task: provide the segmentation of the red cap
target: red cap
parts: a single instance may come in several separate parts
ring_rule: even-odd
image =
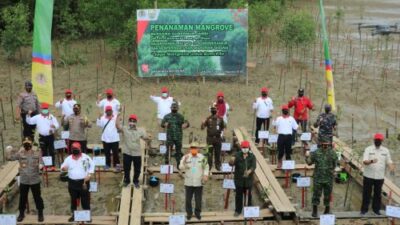
[[[281,107],[282,110],[289,110],[289,108],[287,104],[283,105]]]
[[[222,91],[218,91],[217,94],[217,98],[220,97],[224,97],[224,93]]]
[[[41,109],[48,109],[49,108],[49,104],[44,102],[42,103],[41,104]]]
[[[137,121],[137,116],[135,114],[131,114],[129,117],[129,119],[131,119]]]
[[[384,139],[384,135],[381,133],[376,133],[374,136],[374,140],[379,140],[383,141]]]
[[[78,142],[74,142],[71,146],[72,149],[77,149],[81,150],[81,144]]]
[[[113,90],[110,88],[106,89],[105,92],[107,94],[111,94],[112,95],[113,94]]]
[[[250,148],[250,142],[248,141],[242,141],[241,144],[241,148]]]
[[[262,87],[261,90],[261,92],[267,93],[268,92],[268,88],[266,87]]]
[[[168,93],[168,88],[166,87],[162,87],[161,89],[161,93]]]
[[[72,90],[71,89],[67,89],[66,88],[65,93],[69,93],[72,94]]]
[[[112,106],[109,105],[105,107],[105,111],[112,111],[113,110]]]

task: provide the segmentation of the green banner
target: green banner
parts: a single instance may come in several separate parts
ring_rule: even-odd
[[[247,9],[149,9],[149,10],[137,10],[138,73],[140,77],[153,77],[173,75],[180,76],[219,76],[246,75],[248,28],[248,16]]]

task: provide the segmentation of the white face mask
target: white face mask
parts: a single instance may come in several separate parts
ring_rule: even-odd
[[[168,98],[168,93],[162,93],[162,97],[166,98],[167,96]]]
[[[242,151],[244,153],[248,153],[249,151],[249,149],[247,148],[243,148]]]

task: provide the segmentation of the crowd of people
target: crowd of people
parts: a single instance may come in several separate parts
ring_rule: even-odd
[[[179,111],[180,103],[170,95],[167,87],[162,87],[160,96],[150,96],[151,100],[157,104],[157,119],[161,130],[166,132],[166,143],[165,164],[171,164],[172,151],[176,161],[176,168],[184,172],[186,200],[185,204],[188,221],[193,217],[192,198],[195,197],[195,217],[200,220],[203,185],[207,182],[211,169],[221,170],[221,144],[225,140],[224,133],[228,123],[229,113],[232,109],[226,100],[223,92],[217,92],[216,100],[210,107],[210,114],[201,124],[201,130],[206,129],[206,140],[208,148],[203,156],[198,143],[192,143],[188,152],[184,155],[182,148],[183,130],[191,125]],[[19,95],[16,110],[16,120],[22,120],[24,136],[21,149],[13,149],[7,152],[7,158],[11,160],[19,160],[20,186],[19,215],[17,219],[20,223],[24,219],[28,192],[32,190],[40,222],[44,220],[43,211],[44,207],[40,186],[40,172],[44,166],[42,156],[52,157],[52,165],[46,165],[47,169],[55,171],[55,151],[54,147],[55,135],[60,126],[56,117],[50,113],[48,103],[39,103],[39,99],[32,89],[32,83],[26,80],[24,92]],[[138,117],[134,114],[129,114],[127,126],[122,126],[121,103],[116,99],[112,89],[107,89],[105,98],[99,95],[96,104],[101,111],[95,123],[101,130],[101,139],[106,160],[105,170],[113,168],[117,172],[124,171],[123,185],[127,186],[131,184],[130,171],[133,163],[134,174],[132,180],[135,188],[140,188],[139,180],[142,155],[140,145],[140,140],[150,140],[150,135],[137,127]],[[72,90],[67,89],[63,99],[55,103],[55,107],[61,110],[61,126],[64,131],[69,131],[69,139],[67,148],[69,155],[61,164],[61,171],[67,172],[72,215],[68,221],[74,221],[73,213],[77,208],[77,198],[81,201],[83,209],[90,210],[90,181],[95,167],[92,159],[87,154],[87,129],[92,126],[87,117],[81,114],[81,105],[74,100]],[[302,133],[308,132],[309,111],[314,109],[313,103],[305,94],[303,89],[298,89],[298,95],[280,107],[282,115],[276,116],[272,99],[269,96],[269,90],[263,86],[253,105],[256,126],[255,133],[255,144],[268,143],[265,139],[259,138],[260,131],[269,131],[271,123],[277,135],[278,169],[282,166],[283,156],[287,160],[291,159],[293,145],[297,140],[297,130],[301,128]],[[324,112],[318,116],[313,126],[319,130],[317,139],[318,149],[312,152],[305,151],[305,160],[307,164],[315,164],[313,184],[312,216],[317,217],[321,195],[324,194],[325,214],[330,213],[330,198],[332,191],[334,174],[338,159],[333,146],[333,138],[337,124],[335,115],[331,111],[331,107],[328,103],[324,108]],[[366,148],[363,157],[364,172],[363,195],[361,214],[367,213],[373,187],[374,193],[372,207],[375,214],[380,214],[381,202],[381,193],[386,166],[394,172],[394,166],[388,149],[382,146],[384,136],[378,133],[374,137],[374,145]],[[252,191],[254,174],[257,163],[248,139],[240,143],[240,150],[232,155],[229,164],[234,167],[235,201],[235,217],[242,213],[244,205],[252,206]],[[39,134],[38,142],[40,151],[34,150],[35,132]],[[120,161],[119,148],[122,149],[122,167]],[[294,117],[290,115],[290,108],[294,108]]]

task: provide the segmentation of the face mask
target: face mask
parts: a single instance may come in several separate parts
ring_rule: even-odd
[[[71,99],[69,98],[73,97],[69,94],[67,94],[66,97],[67,99]]]
[[[218,102],[221,103],[225,102],[224,101],[224,99],[222,98],[218,98]]]
[[[243,148],[242,151],[243,153],[247,154],[249,151],[249,149],[247,148]]]
[[[217,111],[215,110],[211,110],[211,114],[214,115],[216,115]]]
[[[112,99],[113,96],[111,95],[107,95],[107,99]]]
[[[298,93],[298,95],[299,97],[303,97],[305,95],[303,94],[305,93],[302,92]]]
[[[50,112],[49,111],[48,109],[44,109],[40,112],[43,112],[41,113],[46,115]]]
[[[73,109],[73,110],[76,116],[77,115],[80,113],[80,109],[76,108]]]
[[[179,111],[176,109],[171,109],[172,114],[173,113],[177,113]]]
[[[80,150],[78,149],[73,149],[72,152],[72,154],[76,156],[80,154]]]
[[[374,140],[374,143],[376,147],[377,147],[381,146],[382,142],[381,140]]]
[[[162,93],[162,97],[167,98],[168,97],[168,93]]]
[[[198,153],[198,149],[194,148],[192,148],[191,151],[192,156],[196,156]]]
[[[130,128],[135,128],[136,126],[136,122],[133,122],[129,121],[128,124]]]
[[[287,110],[282,110],[282,114],[284,115],[288,115],[289,113],[289,111]]]
[[[262,97],[267,97],[267,93],[262,93],[262,95],[261,93]]]
[[[32,146],[31,144],[27,143],[25,144],[23,144],[25,150],[30,150]]]
[[[30,87],[25,87],[25,89],[29,94],[32,90],[32,87],[28,86]]]

